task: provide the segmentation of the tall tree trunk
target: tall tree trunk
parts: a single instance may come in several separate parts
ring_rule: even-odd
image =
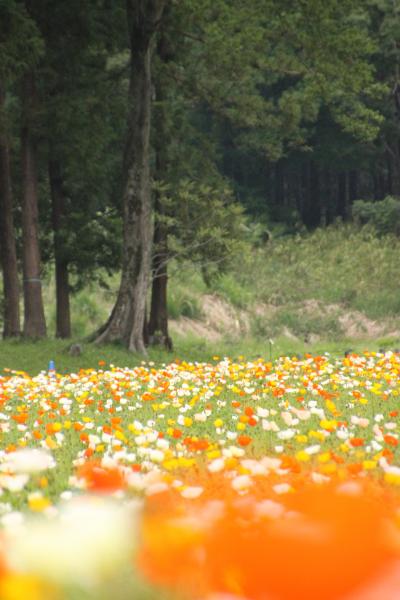
[[[308,207],[309,197],[309,176],[308,161],[304,161],[301,167],[300,184],[298,205],[298,209],[300,214],[302,223],[305,225]]]
[[[1,122],[2,113],[4,109],[5,93],[0,81],[0,253],[3,276],[4,308],[3,317],[3,334],[4,338],[21,336],[20,323],[19,296],[19,283],[15,236],[13,216],[13,203],[11,182],[9,148],[8,139]]]
[[[387,160],[389,176],[388,177],[388,193],[398,197],[400,197],[400,142],[396,139],[389,145],[388,143],[388,158]]]
[[[311,161],[310,166],[310,186],[311,198],[310,223],[311,227],[318,227],[321,223],[321,193],[319,165],[315,161]]]
[[[374,201],[381,199],[379,197],[379,185],[378,176],[376,172],[373,172],[372,176],[373,190]]]
[[[265,173],[265,181],[264,188],[266,192],[265,196],[266,208],[267,212],[269,210],[272,202],[271,193],[273,176],[272,175],[273,166],[268,161],[267,163],[266,161],[264,175]]]
[[[338,186],[337,209],[337,215],[344,220],[346,220],[348,216],[347,212],[348,202],[347,198],[348,194],[347,177],[345,172],[340,172],[338,175]]]
[[[294,207],[299,216],[301,215],[302,192],[302,184],[301,171],[297,170],[297,171],[294,175],[293,191],[294,195]]]
[[[281,210],[285,204],[285,182],[284,177],[285,179],[284,166],[282,161],[278,161],[275,165],[275,203]]]
[[[332,181],[331,172],[329,168],[325,167],[323,171],[323,188],[321,194],[321,225],[324,226],[328,225],[332,219]]]
[[[156,212],[154,234],[153,275],[151,297],[151,303],[150,316],[148,328],[149,339],[150,343],[158,341],[168,349],[172,351],[172,341],[169,334],[168,327],[168,320],[167,297],[168,273],[167,265],[168,261],[168,236],[166,224],[162,220],[162,209],[161,204],[157,199],[155,209]]]
[[[22,209],[23,272],[24,282],[24,336],[32,338],[41,338],[46,336],[46,326],[42,296],[41,275],[41,266],[38,233],[38,202],[36,160],[36,150],[32,132],[33,116],[35,101],[35,85],[33,73],[29,73],[24,77],[23,92],[23,122],[21,135],[22,168],[23,186]]]
[[[391,161],[392,171],[392,188],[391,193],[395,196],[400,197],[400,141],[398,136],[395,137],[392,143],[389,142],[387,146],[390,154],[389,160]],[[396,65],[396,84],[392,92],[393,96],[395,114],[399,125],[400,118],[400,85],[399,80],[400,74],[398,62]]]
[[[381,200],[385,198],[387,188],[386,185],[385,177],[383,169],[384,169],[383,164],[379,160],[375,166],[374,190],[374,194],[375,200]]]
[[[395,155],[393,169],[393,188],[392,192],[394,196],[400,197],[400,140],[397,138],[395,145]]]
[[[54,240],[55,269],[56,291],[56,337],[63,338],[67,338],[71,337],[70,295],[68,261],[63,248],[62,228],[66,210],[62,176],[59,162],[50,156],[49,163],[49,176],[52,206],[52,220]]]
[[[123,241],[123,252],[121,280],[117,300],[107,324],[103,331],[94,341],[101,343],[119,340],[131,351],[146,353],[143,336],[147,293],[149,281],[151,262],[152,229],[149,163],[149,148],[151,105],[151,60],[153,40],[167,0],[127,0],[127,14],[131,54],[130,67],[129,108],[126,146],[124,152]]]
[[[151,304],[148,331],[150,343],[161,343],[167,350],[172,350],[172,340],[169,334],[168,327],[167,289],[168,285],[168,260],[169,256],[168,245],[168,228],[165,222],[165,210],[161,194],[157,193],[155,200],[155,220],[153,244]],[[165,77],[161,69],[155,85],[157,108],[155,112],[155,130],[157,134],[154,142],[156,157],[156,163],[155,180],[162,182],[167,180],[169,173],[168,149],[171,133],[168,126],[168,119],[165,107],[167,96],[166,91],[168,82],[164,81]],[[160,36],[157,47],[157,52],[162,64],[166,63],[172,59],[172,49],[167,36],[164,31]]]
[[[308,164],[307,174],[306,172],[307,189],[305,197],[305,202],[303,206],[303,221],[306,226],[312,228],[316,227],[320,224],[321,218],[320,193],[320,181],[318,165],[316,164],[314,160],[310,160]]]
[[[393,167],[391,157],[388,151],[385,155],[386,160],[387,172],[387,191],[389,195],[393,195]]]
[[[359,178],[357,170],[352,170],[348,172],[349,191],[349,195],[348,193],[349,199],[349,205],[351,206],[354,201],[358,199],[358,192]]]

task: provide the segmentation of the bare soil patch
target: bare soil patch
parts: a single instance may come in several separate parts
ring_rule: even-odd
[[[190,335],[214,342],[220,340],[224,337],[238,338],[248,335],[251,331],[252,318],[264,322],[267,326],[279,322],[279,312],[283,310],[287,311],[289,307],[258,303],[247,310],[237,309],[224,299],[215,294],[205,294],[200,300],[203,317],[199,319],[191,319],[183,316],[176,320],[171,321],[171,332],[183,336]],[[328,320],[336,324],[336,329],[343,338],[354,339],[372,339],[385,336],[396,338],[400,338],[400,326],[398,320],[390,319],[378,321],[370,319],[360,311],[350,310],[341,304],[324,304],[321,300],[309,299],[290,307],[297,321],[301,323],[302,319]],[[294,341],[300,339],[305,336],[285,325],[281,325],[278,334]],[[307,342],[315,342],[324,337],[324,333],[313,332],[306,334]]]

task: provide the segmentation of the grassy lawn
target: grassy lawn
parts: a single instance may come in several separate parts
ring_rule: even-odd
[[[97,346],[93,344],[82,344],[82,352],[80,356],[70,356],[69,349],[73,341],[51,339],[42,341],[7,340],[0,342],[0,372],[6,369],[28,372],[31,376],[47,370],[50,359],[55,362],[57,372],[62,374],[90,368],[97,369],[101,360],[108,365],[132,367],[150,361],[158,365],[178,360],[207,362],[214,361],[214,356],[221,357],[228,356],[233,359],[244,358],[250,360],[258,358],[273,360],[283,355],[289,356],[307,353],[318,354],[327,352],[335,356],[340,356],[349,350],[360,352],[367,349],[375,351],[396,348],[397,340],[383,338],[376,340],[356,340],[322,341],[312,344],[280,337],[274,340],[272,345],[268,340],[253,338],[232,341],[224,340],[214,344],[201,339],[193,338],[177,338],[174,351],[170,352],[159,348],[150,348],[147,357],[132,353],[117,345]]]

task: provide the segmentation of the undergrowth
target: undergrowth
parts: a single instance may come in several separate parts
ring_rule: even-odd
[[[168,303],[170,319],[188,318],[206,320],[201,299],[204,294],[217,295],[239,311],[247,313],[249,323],[245,340],[237,339],[228,332],[218,345],[233,349],[238,342],[244,346],[243,353],[254,346],[263,348],[270,338],[276,338],[289,331],[289,345],[296,336],[296,343],[341,342],[347,336],[337,323],[344,311],[359,311],[370,319],[389,322],[395,331],[400,329],[400,295],[397,290],[400,277],[400,240],[393,235],[377,236],[369,227],[359,228],[349,225],[329,226],[303,236],[273,238],[260,247],[249,247],[231,269],[205,284],[198,265],[174,262],[169,263]],[[110,313],[118,289],[119,277],[115,275],[107,281],[109,289],[100,289],[95,283],[71,296],[73,339],[82,339],[103,324]],[[51,354],[63,352],[61,362],[71,369],[86,363],[93,366],[94,360],[104,353],[114,361],[130,361],[123,349],[118,347],[107,350],[98,349],[88,352],[87,361],[65,362],[63,350],[71,343],[48,340],[41,345],[23,345],[36,348],[32,355],[33,369],[44,368]],[[186,336],[186,340],[174,340],[178,349],[187,353],[188,358],[202,359],[213,354],[213,344]],[[55,323],[54,282],[50,276],[43,287],[49,336],[54,336]],[[21,369],[27,368],[18,342],[14,345],[2,344],[2,365],[16,367],[14,356],[21,358]],[[313,311],[309,304],[316,301],[328,310]],[[6,364],[4,352],[8,353],[10,366]],[[399,344],[390,338],[389,345]],[[157,351],[150,349],[150,356]]]

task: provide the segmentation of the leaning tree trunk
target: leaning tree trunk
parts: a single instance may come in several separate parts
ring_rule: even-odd
[[[0,248],[1,254],[0,254],[3,277],[4,311],[3,314],[3,337],[16,337],[20,335],[19,283],[15,236],[13,217],[13,204],[11,182],[9,147],[8,140],[3,128],[1,121],[0,124]],[[0,119],[4,107],[5,95],[1,82],[0,83]]]
[[[63,182],[59,162],[55,159],[50,157],[49,162],[49,176],[52,206],[52,219],[54,242],[55,268],[56,292],[56,337],[63,338],[67,338],[71,337],[70,296],[68,261],[63,248],[63,242],[62,231],[66,208],[65,205],[65,196],[63,188]]]
[[[147,292],[150,277],[152,233],[149,156],[151,104],[151,60],[153,41],[167,0],[127,0],[127,13],[131,53],[130,72],[129,105],[127,139],[124,154],[123,239],[123,254],[121,280],[117,300],[107,324],[95,341],[99,343],[121,341],[129,350],[146,353],[143,335]]]
[[[46,336],[46,327],[42,295],[40,254],[38,236],[38,201],[36,164],[35,155],[36,151],[33,138],[32,127],[35,94],[34,75],[30,73],[24,78],[23,93],[23,122],[21,134],[22,169],[23,184],[22,205],[22,223],[24,296],[24,336],[32,338],[41,338]]]

